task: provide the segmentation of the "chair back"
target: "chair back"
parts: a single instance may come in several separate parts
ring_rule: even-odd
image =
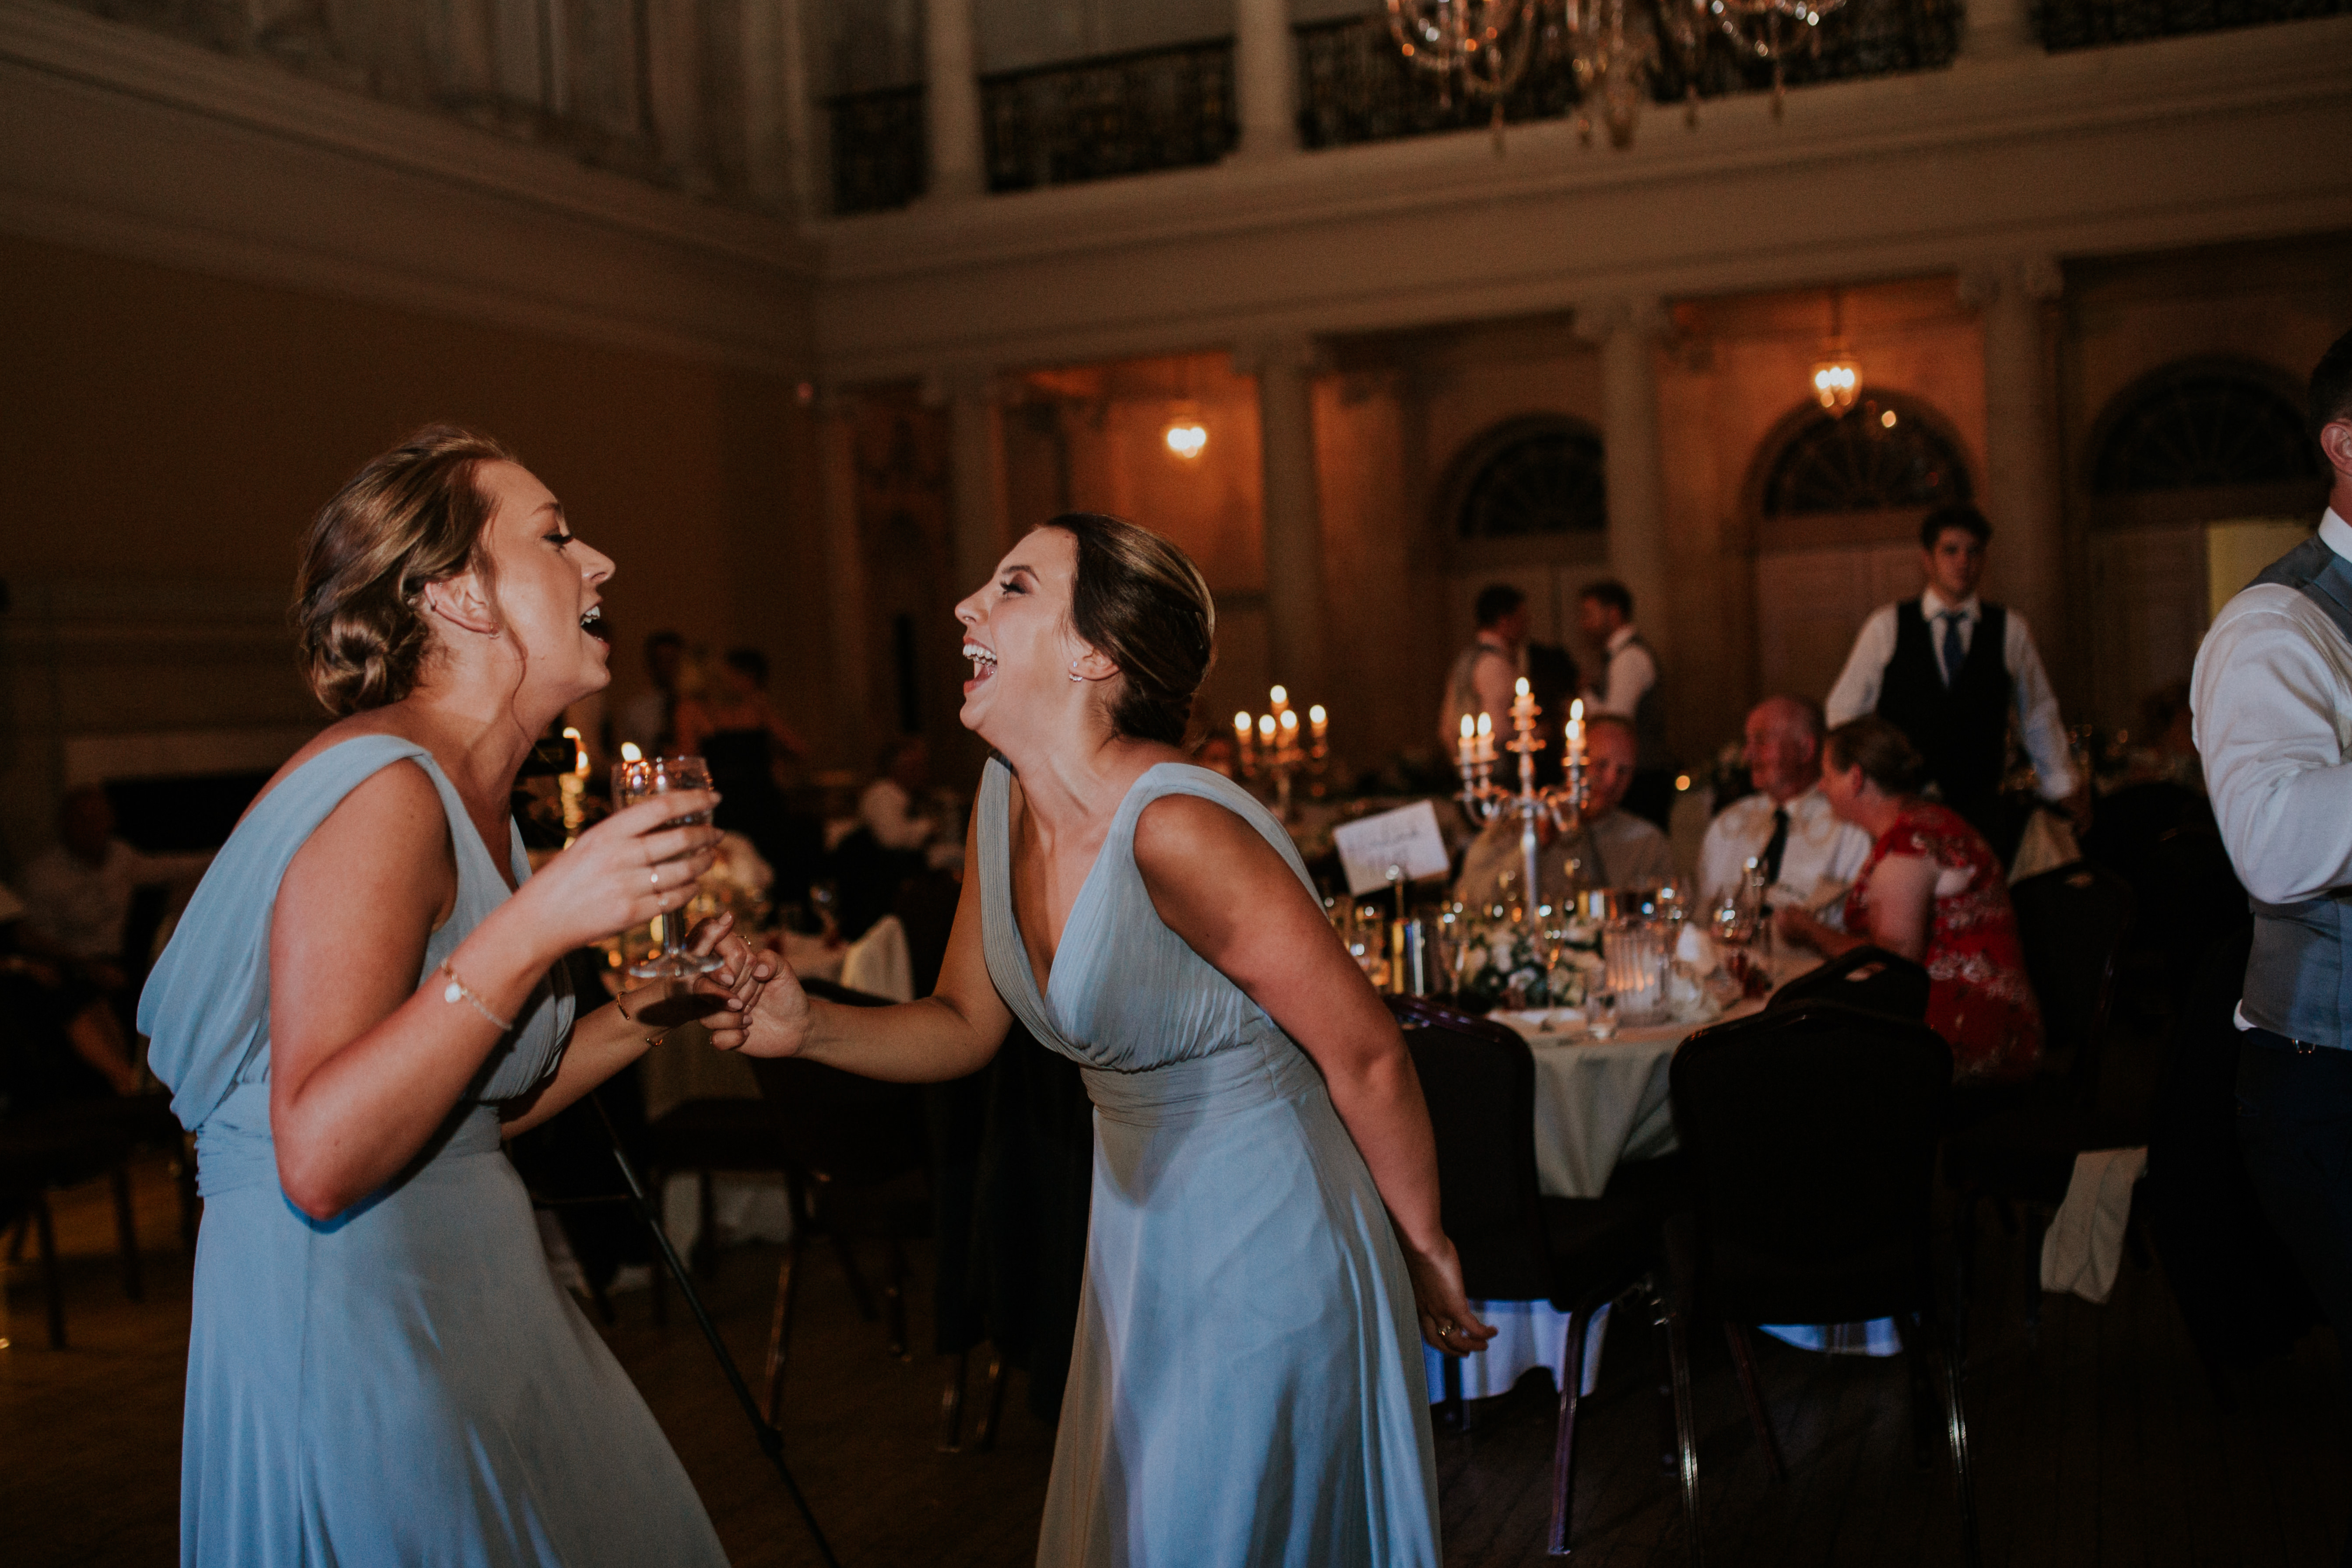
[[[1713,1312],[1743,1321],[1817,1323],[1863,1321],[1929,1308],[1930,1184],[1953,1071],[1948,1044],[1926,1026],[1819,1002],[1755,1015],[1700,1031],[1680,1047],[1669,1068],[1670,1101],[1695,1207],[1689,1278]]]
[[[2135,900],[2129,885],[2113,871],[2084,860],[2019,880],[2010,889],[2025,963],[2044,1025],[2043,1079],[2063,1078],[2069,1101],[2085,1110],[2096,1100],[2100,1058],[2105,1041],[2117,964],[2131,923]]]
[[[1863,945],[1790,980],[1773,994],[1767,1005],[1767,1012],[1818,1002],[1829,1002],[1914,1023],[1925,1022],[1930,994],[1930,978],[1921,964],[1877,946]]]
[[[926,1155],[926,1124],[921,1086],[870,1079],[823,1064],[801,1059],[749,1058],[771,1121],[791,1162],[818,1179],[852,1185],[875,1185],[924,1166]],[[811,996],[853,1006],[887,1006],[891,1002],[814,977],[800,982]]]
[[[1403,1028],[1435,1137],[1443,1226],[1461,1258],[1466,1293],[1474,1300],[1530,1300],[1550,1294],[1550,1266],[1535,1159],[1535,1067],[1528,1045],[1510,1029],[1424,999],[1393,996],[1387,999]]]

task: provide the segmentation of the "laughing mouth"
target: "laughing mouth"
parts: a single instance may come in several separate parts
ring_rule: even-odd
[[[980,680],[989,678],[997,667],[996,655],[977,644],[967,641],[961,648],[961,656],[970,660],[972,667],[971,679]]]
[[[580,616],[579,624],[583,632],[600,640],[606,640],[601,623],[601,605],[591,605]]]

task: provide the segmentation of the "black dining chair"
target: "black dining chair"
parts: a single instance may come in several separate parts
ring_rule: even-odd
[[[1546,1301],[1568,1317],[1559,1391],[1548,1553],[1566,1556],[1570,1551],[1578,1412],[1583,1383],[1586,1331],[1600,1308],[1642,1287],[1658,1263],[1661,1225],[1675,1194],[1671,1182],[1628,1180],[1626,1192],[1593,1199],[1552,1198],[1539,1192],[1535,1148],[1535,1066],[1528,1043],[1505,1026],[1422,999],[1391,995],[1388,1000],[1404,1032],[1435,1135],[1443,1225],[1461,1260],[1465,1294],[1475,1301]],[[1445,1357],[1445,1404],[1458,1421],[1462,1406],[1459,1360]]]
[[[1702,1562],[1696,1422],[1689,1368],[1688,1326],[1701,1318],[1727,1325],[1750,1417],[1763,1433],[1766,1465],[1777,1480],[1783,1467],[1743,1343],[1748,1325],[1898,1320],[1910,1369],[1916,1456],[1928,1451],[1931,1359],[1942,1362],[1945,1429],[1954,1469],[1963,1556],[1971,1568],[1979,1561],[1958,1356],[1941,1322],[1933,1263],[1932,1196],[1937,1148],[1950,1089],[1951,1057],[1947,1042],[1924,1026],[1822,1002],[1754,1015],[1697,1032],[1678,1049],[1669,1068],[1669,1095],[1692,1197],[1690,1210],[1668,1222],[1668,1338],[1691,1563]]]
[[[2148,1141],[2145,1113],[2119,1113],[2101,1105],[2101,1073],[2110,1037],[2116,975],[2131,926],[2135,902],[2130,886],[2113,870],[2079,861],[2022,880],[2011,889],[2028,973],[2041,1007],[2046,1042],[2042,1070],[2025,1084],[1960,1092],[1978,1100],[1980,1110],[1951,1131],[1944,1149],[1944,1178],[1960,1197],[1956,1221],[1964,1310],[1974,1261],[1974,1225],[1978,1208],[1990,1199],[2006,1214],[2021,1208],[2039,1225],[2063,1203],[2079,1154],[2083,1152],[2140,1146]],[[2037,1272],[2029,1285],[2025,1321],[2030,1342],[2038,1338],[2042,1294]],[[2028,1258],[2039,1259],[2039,1247],[2028,1247]]]
[[[764,1371],[763,1410],[775,1423],[787,1368],[802,1257],[813,1234],[823,1233],[842,1266],[861,1315],[871,1322],[877,1314],[851,1248],[860,1239],[884,1243],[887,1269],[883,1296],[889,1347],[894,1355],[908,1356],[903,1240],[929,1233],[930,1196],[919,1181],[927,1165],[926,1121],[922,1088],[863,1078],[825,1065],[796,1058],[751,1058],[773,1152],[782,1163],[793,1198],[793,1227],[780,1268]],[[849,1006],[887,1006],[891,1001],[811,977],[801,982],[810,995]]]
[[[1782,1010],[1816,1002],[1830,1002],[1915,1023],[1925,1022],[1930,996],[1930,977],[1922,964],[1879,947],[1866,943],[1789,980],[1775,991],[1767,1004],[1767,1010]]]

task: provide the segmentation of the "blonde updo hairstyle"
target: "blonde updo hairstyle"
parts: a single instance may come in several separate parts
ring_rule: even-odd
[[[1134,523],[1102,514],[1072,512],[1059,515],[1038,526],[1069,532],[1077,546],[1070,618],[1078,637],[1118,667],[1121,677],[1108,712],[1113,730],[1120,736],[1181,746],[1186,738],[1193,700],[1213,662],[1215,609],[1212,594],[1194,563],[1171,542]]]
[[[484,536],[493,508],[476,481],[483,463],[516,460],[499,442],[455,426],[437,424],[421,430],[362,468],[315,516],[304,536],[291,616],[301,671],[316,698],[337,718],[384,706],[411,695],[436,642],[421,600],[425,585],[472,571],[481,579],[496,607],[495,580]]]

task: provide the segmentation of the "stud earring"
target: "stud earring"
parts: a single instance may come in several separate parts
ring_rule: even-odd
[[[1074,660],[1069,674],[1070,681],[1076,682],[1081,681],[1085,679],[1078,670]]]

